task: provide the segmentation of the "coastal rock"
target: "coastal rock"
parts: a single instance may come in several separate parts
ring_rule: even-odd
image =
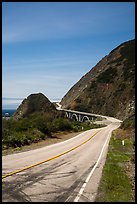
[[[27,99],[24,99],[21,104],[18,108],[16,112],[12,115],[13,119],[20,119],[26,117],[35,112],[52,113],[50,114],[55,113],[56,115],[57,111],[53,103],[49,101],[49,100],[44,94],[40,93],[35,93],[37,94],[32,94],[27,97]]]

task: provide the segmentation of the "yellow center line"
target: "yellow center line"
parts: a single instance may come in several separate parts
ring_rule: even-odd
[[[90,137],[90,138],[78,145],[62,153],[50,158],[45,160],[32,165],[27,166],[21,169],[16,170],[7,174],[3,175],[2,178],[3,179],[7,177],[12,176],[12,175],[23,171],[39,165],[44,163],[55,159],[59,157],[72,151],[84,144],[86,143],[97,134],[100,130],[96,132]]]

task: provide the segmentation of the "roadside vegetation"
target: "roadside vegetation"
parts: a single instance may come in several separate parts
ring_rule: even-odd
[[[15,120],[12,118],[8,119],[10,120],[4,119],[2,119],[2,149],[4,150],[12,147],[13,148],[20,147],[25,145],[29,145],[33,143],[36,143],[42,140],[44,140],[48,138],[54,138],[56,133],[68,131],[66,132],[77,132],[84,131],[89,129],[101,127],[101,125],[99,125],[87,122],[83,123],[76,121],[72,121],[66,118],[60,117],[55,117],[54,119],[53,115],[49,114],[39,113],[34,113],[25,118],[23,118],[19,120]]]
[[[113,132],[110,142],[107,157],[106,162],[104,166],[102,176],[99,187],[97,196],[95,202],[135,202],[135,125],[134,116],[131,116],[131,117],[127,119],[122,123],[121,127],[114,131]],[[122,145],[122,141],[124,141],[124,145]]]

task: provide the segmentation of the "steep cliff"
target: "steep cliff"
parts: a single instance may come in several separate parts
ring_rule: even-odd
[[[135,40],[132,40],[125,42],[120,45],[113,50],[106,56],[95,66],[76,83],[63,98],[61,102],[63,108],[89,112],[111,116],[113,116],[123,120],[124,119],[134,114],[135,106]]]

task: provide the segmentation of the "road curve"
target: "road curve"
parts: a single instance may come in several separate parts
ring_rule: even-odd
[[[2,202],[71,202],[90,202],[94,201],[96,194],[103,166],[105,162],[109,140],[111,136],[112,131],[120,126],[120,121],[111,117],[106,117],[111,123],[107,126],[103,128],[93,129],[84,132],[68,140],[58,143],[37,149],[28,151],[5,156],[2,157],[2,173],[3,177],[2,182]],[[20,171],[17,174],[16,171]]]

